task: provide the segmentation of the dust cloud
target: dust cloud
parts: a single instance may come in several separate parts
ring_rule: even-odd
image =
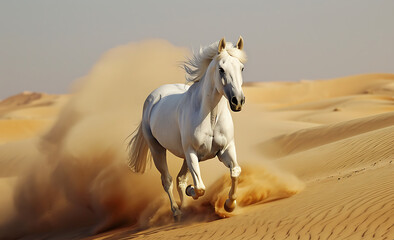
[[[140,121],[143,102],[150,91],[165,83],[185,82],[184,73],[178,65],[190,53],[185,49],[174,46],[164,40],[151,40],[138,43],[133,43],[115,48],[106,53],[86,77],[81,78],[74,84],[71,99],[61,112],[50,130],[42,136],[32,139],[0,146],[0,190],[6,197],[0,200],[0,238],[16,238],[24,236],[40,236],[50,237],[60,233],[83,228],[82,235],[87,235],[126,225],[145,227],[172,222],[169,201],[162,187],[158,173],[154,167],[145,174],[137,174],[130,171],[127,166],[126,139]],[[252,204],[290,196],[302,189],[302,184],[294,177],[263,167],[258,168],[254,167],[244,167],[240,178],[237,203],[241,207]],[[185,220],[205,220],[231,216],[222,209],[230,187],[230,177],[226,174],[207,188],[207,195],[197,201],[190,200],[185,212]],[[180,167],[181,160],[172,164],[174,157],[170,157],[169,164],[172,172],[176,172]]]

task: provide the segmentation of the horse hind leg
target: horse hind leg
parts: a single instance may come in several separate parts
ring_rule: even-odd
[[[178,221],[180,220],[182,214],[177,204],[173,195],[173,181],[168,169],[166,157],[166,149],[159,144],[156,139],[155,140],[153,137],[148,140],[153,160],[155,165],[161,175],[162,186],[168,195],[170,201],[171,207],[173,214],[175,220]]]
[[[185,195],[185,191],[187,186],[187,177],[188,169],[186,160],[184,158],[183,164],[177,176],[177,188],[181,203],[180,208],[182,209],[184,206]]]

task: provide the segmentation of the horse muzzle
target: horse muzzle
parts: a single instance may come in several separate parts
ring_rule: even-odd
[[[245,102],[245,96],[241,95],[243,96],[238,97],[236,96],[232,96],[230,100],[229,99],[229,104],[232,111],[237,112],[241,111],[242,109],[242,107]]]

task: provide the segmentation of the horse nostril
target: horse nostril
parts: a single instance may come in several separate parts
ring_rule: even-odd
[[[236,97],[234,95],[231,99],[231,103],[235,105],[238,105],[238,101]]]
[[[245,98],[244,96],[241,100],[241,104],[242,106],[245,102]]]

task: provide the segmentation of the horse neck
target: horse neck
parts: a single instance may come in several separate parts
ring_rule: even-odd
[[[213,68],[215,64],[211,62],[203,78],[200,80],[199,85],[197,97],[196,101],[200,102],[200,112],[204,117],[210,114],[211,120],[212,123],[216,121],[216,117],[221,114],[222,110],[226,107],[226,103],[223,95],[218,92],[215,86],[214,80]]]

